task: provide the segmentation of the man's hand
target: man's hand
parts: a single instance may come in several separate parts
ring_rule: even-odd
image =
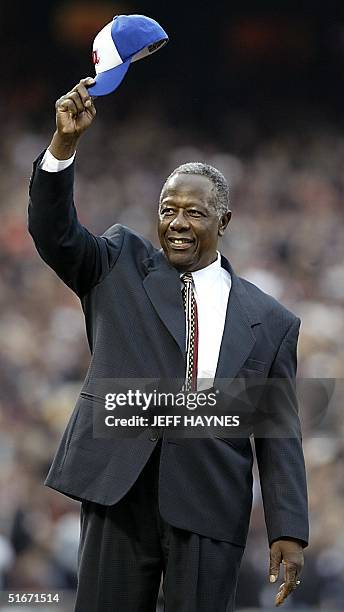
[[[284,539],[273,542],[270,549],[270,582],[274,583],[278,579],[281,562],[284,566],[284,582],[281,586],[275,599],[275,605],[280,606],[286,598],[300,583],[299,577],[303,567],[304,561],[303,549],[301,544],[295,540]]]
[[[93,77],[89,77],[82,80],[70,91],[58,99],[55,104],[56,112],[56,130],[49,148],[50,152],[58,159],[67,159],[72,156],[76,148],[77,143],[81,135],[91,124],[96,114],[96,111],[93,100],[88,92],[87,87],[95,83]]]

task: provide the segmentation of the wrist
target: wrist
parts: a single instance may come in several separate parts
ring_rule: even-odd
[[[307,546],[307,542],[299,539],[300,538],[296,538],[287,536],[281,536],[271,542],[270,543],[270,550],[273,545],[273,544],[277,544],[285,542],[298,544],[301,548],[305,548]]]
[[[78,141],[78,137],[69,134],[63,135],[56,131],[54,134],[50,144],[48,148],[50,152],[56,159],[61,160],[65,160],[70,158],[75,153]]]

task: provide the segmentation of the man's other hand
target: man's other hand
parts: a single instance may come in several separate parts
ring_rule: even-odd
[[[93,100],[88,91],[87,87],[93,85],[95,81],[91,76],[83,79],[70,91],[58,99],[55,104],[56,114],[56,130],[49,148],[50,152],[58,159],[67,159],[72,156],[76,148],[77,142],[81,135],[91,124],[96,115],[96,111]]]
[[[273,583],[278,579],[281,562],[284,566],[284,581],[281,585],[275,599],[275,605],[280,606],[288,596],[300,583],[299,577],[301,573],[304,563],[303,547],[299,541],[290,539],[284,539],[273,542],[270,549],[270,582]]]

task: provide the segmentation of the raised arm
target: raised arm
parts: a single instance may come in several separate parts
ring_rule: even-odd
[[[87,86],[94,84],[94,79],[90,77],[81,80],[71,91],[58,99],[55,104],[56,112],[56,129],[49,147],[49,150],[56,159],[61,160],[65,160],[71,158],[75,151],[80,137],[91,125],[96,115],[96,111],[92,97],[88,94]]]
[[[87,87],[93,84],[94,79],[88,78],[81,80],[74,88],[56,101],[56,130],[48,149],[56,165],[53,172],[48,166],[47,154],[41,154],[34,164],[33,174],[30,182],[29,221],[29,229],[39,253],[45,262],[52,267],[62,280],[80,296],[86,293],[94,286],[113,264],[119,253],[121,245],[121,236],[110,243],[104,238],[95,236],[79,223],[73,199],[74,171],[73,157],[80,137],[91,125],[96,115],[96,109]],[[63,165],[65,169],[59,170],[59,163]]]

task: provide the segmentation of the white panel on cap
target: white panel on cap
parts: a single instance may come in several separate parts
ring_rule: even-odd
[[[111,30],[113,22],[112,20],[98,33],[93,42],[93,52],[96,52],[99,63],[95,63],[95,70],[97,74],[106,71],[123,63],[122,59],[118,52],[111,35]]]

